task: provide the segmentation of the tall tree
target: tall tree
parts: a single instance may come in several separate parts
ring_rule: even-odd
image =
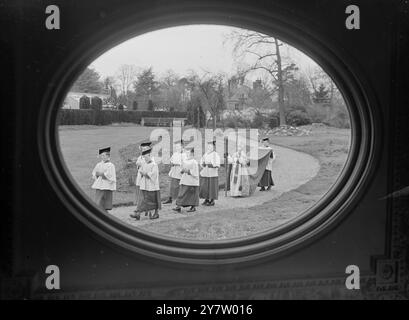
[[[201,128],[205,126],[206,118],[206,116],[203,110],[203,109],[200,97],[197,93],[195,93],[192,98],[187,103],[187,121],[195,127],[197,128]]]
[[[155,95],[159,93],[159,83],[155,80],[155,76],[153,72],[152,67],[151,67],[141,71],[137,76],[137,80],[133,82],[133,86],[136,94],[138,96],[142,96],[148,99],[148,100],[152,100]]]
[[[248,30],[234,30],[227,36],[226,40],[233,41],[233,51],[237,60],[246,61],[248,65],[242,69],[246,72],[255,72],[253,71],[263,72],[270,76],[271,82],[272,93],[277,92],[280,118],[280,125],[286,124],[284,96],[285,98],[285,84],[292,79],[294,73],[299,68],[292,62],[284,58],[280,48],[285,44],[276,38],[260,33]]]
[[[309,88],[308,81],[305,77],[300,75],[300,77],[292,79],[286,83],[285,88],[285,100],[286,108],[290,107],[299,106],[305,107],[311,104],[311,93]]]
[[[93,69],[88,67],[84,70],[84,71],[78,78],[73,85],[71,89],[73,91],[89,93],[101,93],[101,92],[103,88],[103,84],[99,81],[100,77],[99,73]]]
[[[193,86],[200,98],[202,106],[210,113],[212,121],[212,125],[213,129],[216,129],[216,122],[220,117],[221,113],[225,108],[224,94],[225,86],[225,75],[220,73],[214,74],[208,72],[201,76],[191,72],[188,82]]]
[[[329,75],[321,68],[317,65],[307,70],[307,75],[309,79],[312,88],[313,94],[313,99],[315,103],[320,101],[316,101],[317,95],[319,99],[324,97],[327,103],[329,103],[331,107],[334,103],[334,99],[339,98],[340,94],[333,81]]]
[[[161,99],[163,104],[171,110],[180,110],[185,109],[186,105],[186,101],[183,100],[184,94],[186,89],[184,84],[185,84],[173,70],[167,70],[163,77],[161,78],[159,83]]]
[[[321,83],[318,88],[314,90],[313,97],[313,101],[316,103],[321,103],[328,102],[329,93],[329,89],[328,91],[323,83]]]
[[[120,89],[120,94],[126,96],[132,83],[135,81],[137,74],[137,68],[133,65],[127,65],[125,64],[120,66],[118,70],[117,69],[116,77],[119,83]]]

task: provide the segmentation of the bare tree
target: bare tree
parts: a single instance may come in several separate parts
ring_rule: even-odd
[[[290,80],[293,76],[294,71],[298,70],[297,66],[292,62],[288,62],[284,59],[280,49],[285,44],[276,38],[258,32],[247,30],[234,30],[226,36],[226,41],[233,41],[233,52],[237,60],[242,60],[251,61],[249,65],[243,70],[247,72],[258,71],[266,73],[270,76],[273,91],[277,91],[280,119],[280,125],[286,124],[284,96],[285,96],[285,83]]]
[[[207,72],[202,76],[200,76],[195,73],[191,72],[188,79],[191,85],[198,93],[202,102],[203,107],[210,113],[212,121],[212,125],[213,129],[216,129],[216,122],[220,117],[221,112],[225,107],[224,95],[225,83],[226,76],[221,73],[214,74]]]
[[[167,70],[164,75],[159,81],[160,85],[160,93],[162,98],[162,102],[168,107],[172,110],[181,110],[186,108],[186,103],[183,99],[183,95],[186,89],[185,84],[176,73],[172,70]]]
[[[137,76],[138,69],[133,65],[121,65],[118,70],[116,76],[120,86],[120,90],[122,95],[126,96],[129,89],[129,88],[136,78]]]

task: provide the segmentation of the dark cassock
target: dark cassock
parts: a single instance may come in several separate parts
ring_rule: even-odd
[[[139,184],[139,197],[135,214],[131,215],[134,218],[138,220],[140,219],[140,213],[144,211],[146,216],[149,211],[149,219],[155,219],[159,218],[158,210],[162,209],[161,208],[161,202],[159,182],[159,171],[158,166],[153,160],[151,156],[151,148],[146,150],[142,151],[142,155],[144,158],[144,162],[140,168],[139,172],[141,176]],[[151,215],[151,210],[154,210],[154,215]]]
[[[183,150],[181,141],[179,141],[174,144],[174,152],[170,158],[170,162],[171,168],[169,172],[170,181],[170,185],[169,198],[163,204],[168,204],[178,197],[179,191],[180,181],[182,177],[181,168],[182,170],[182,165],[183,161],[187,158],[185,150]]]
[[[99,150],[99,156],[102,160],[98,163],[97,163],[92,172],[92,177],[94,181],[91,188],[96,190],[95,197],[95,202],[104,210],[111,210],[112,208],[113,193],[116,189],[116,173],[114,164],[110,160],[110,147]]]
[[[273,185],[274,187],[274,182],[272,176],[272,172],[273,162],[275,159],[275,155],[273,151],[272,151],[265,170],[261,179],[258,185],[260,188],[261,186],[260,191],[270,190]],[[272,150],[272,149],[269,144],[269,139],[265,137],[262,141],[264,145],[259,148],[263,149],[267,149]]]
[[[199,193],[200,189],[199,174],[199,166],[197,161],[193,157],[194,150],[191,149],[188,151],[187,158],[182,162],[182,166],[181,170],[182,176],[180,180],[179,192],[177,197],[176,202],[177,207],[173,208],[174,211],[180,212],[182,207],[191,207],[187,212],[192,212],[197,211],[195,207],[199,205]]]
[[[215,150],[216,141],[210,141],[207,145],[207,152],[201,157],[200,164],[202,168],[200,175],[200,198],[205,200],[202,205],[212,206],[216,203],[213,201],[218,199],[219,186],[218,183],[218,169],[220,166],[220,157]]]

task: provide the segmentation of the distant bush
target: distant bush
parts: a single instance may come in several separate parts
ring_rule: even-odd
[[[312,123],[311,120],[311,119],[307,113],[303,111],[297,110],[289,112],[286,116],[286,121],[288,125],[295,126],[307,125]]]
[[[140,124],[142,117],[170,118],[172,117],[181,118],[186,118],[186,112],[173,112],[151,111],[128,111],[106,110],[95,110],[89,109],[85,110],[75,109],[61,109],[59,113],[59,125],[108,125],[114,123],[135,123]]]
[[[294,111],[295,111],[307,112],[307,110],[305,106],[297,105],[291,105],[287,107],[286,110],[288,113]]]
[[[102,99],[98,98],[100,97],[95,96],[91,98],[91,108],[94,110],[102,110]]]
[[[90,98],[88,96],[84,95],[81,98],[80,96],[79,103],[79,108],[82,109],[90,109]]]
[[[269,127],[272,129],[278,127],[280,124],[280,120],[278,112],[270,116],[269,123]]]
[[[251,122],[251,127],[254,128],[262,128],[269,123],[269,119],[265,116],[261,114],[255,114],[255,115],[252,121]]]
[[[343,104],[335,104],[331,106],[327,104],[314,104],[307,107],[307,112],[310,118],[313,123],[323,123],[329,126],[340,128],[350,128],[350,119],[349,114],[345,105]]]
[[[330,126],[336,127],[339,128],[349,129],[350,127],[350,120],[349,115],[346,110],[342,109],[337,109],[334,113],[328,120],[324,121],[324,123]]]

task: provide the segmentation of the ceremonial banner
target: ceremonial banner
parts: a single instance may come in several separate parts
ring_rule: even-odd
[[[271,153],[273,152],[272,149],[266,148],[258,148],[258,155],[257,160],[250,156],[250,163],[249,170],[248,179],[245,179],[246,183],[249,183],[249,195],[252,195],[255,191],[259,182],[261,179],[268,163]],[[232,174],[232,169],[233,165],[229,163],[228,168],[227,190],[230,190],[230,179]]]

